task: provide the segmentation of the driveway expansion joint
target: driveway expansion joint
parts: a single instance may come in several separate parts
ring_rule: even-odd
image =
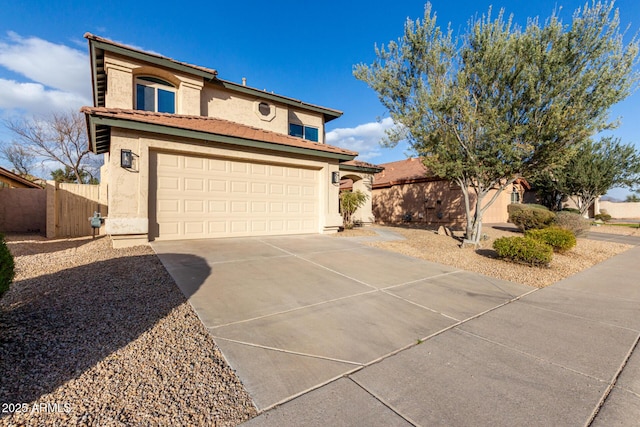
[[[602,408],[616,384],[619,378],[627,364],[633,353],[638,346],[640,339],[640,334],[637,335],[634,343],[629,350],[617,371],[611,380],[608,386],[604,392],[600,400],[594,409],[589,419],[585,424],[585,427],[589,427],[593,422],[597,416],[601,408]]]
[[[419,426],[420,424],[410,418],[402,413],[399,409],[395,408],[392,404],[387,402],[381,397],[377,395],[372,391],[367,388],[350,375],[348,379],[355,384],[365,392],[371,396],[379,402],[384,406],[393,412],[408,423],[415,427]]]
[[[280,348],[273,347],[242,341],[227,338],[211,334],[213,338],[222,340],[242,345],[269,350],[276,351],[293,355],[312,358],[325,360],[342,363],[353,365],[364,368],[365,364],[359,362],[351,361],[324,356],[305,353],[288,350]]]

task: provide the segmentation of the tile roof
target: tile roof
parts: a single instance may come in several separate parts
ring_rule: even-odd
[[[216,76],[218,72],[217,70],[199,66],[179,61],[173,59],[159,54],[146,51],[124,44],[120,43],[98,36],[92,34],[88,32],[84,34],[84,38],[108,44],[132,51],[140,52],[153,57],[171,62],[175,64],[185,66],[191,68]]]
[[[362,161],[356,160],[351,160],[349,161],[343,162],[342,161],[341,166],[354,166],[358,168],[373,169],[378,169],[381,171],[385,168],[380,165],[374,164]]]
[[[326,123],[343,115],[342,111],[305,102],[297,99],[277,94],[256,88],[218,78],[218,71],[216,70],[179,61],[173,59],[156,53],[145,51],[135,47],[113,41],[87,32],[83,35],[87,40],[99,43],[102,48],[109,50],[109,46],[114,47],[114,50],[124,50],[128,51],[130,55],[142,55],[150,60],[152,59],[164,61],[169,66],[175,66],[186,67],[197,72],[204,75],[210,82],[223,85],[227,89],[251,94],[253,96],[258,96],[273,100],[305,109],[321,112],[324,115]]]
[[[150,112],[146,111],[99,107],[82,107],[81,112],[91,116],[131,121],[207,133],[275,144],[349,156],[358,156],[356,152],[326,144],[317,143],[299,138],[257,128],[217,118]]]
[[[30,180],[24,178],[0,166],[0,176],[3,176],[8,179],[17,183],[16,187],[19,187],[21,185],[28,188],[33,188],[42,189],[42,187],[36,183]]]
[[[431,180],[435,179],[434,175],[430,173],[420,158],[409,158],[404,160],[381,164],[379,166],[385,169],[381,172],[375,174],[373,184],[374,188],[386,187],[398,184]]]

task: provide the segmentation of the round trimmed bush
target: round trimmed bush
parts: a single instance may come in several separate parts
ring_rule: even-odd
[[[15,272],[14,269],[14,260],[12,255],[8,248],[4,239],[4,235],[0,233],[0,297],[9,289],[10,285],[13,280]]]
[[[517,204],[510,204],[508,207],[509,221],[523,231],[531,229],[540,229],[549,227],[555,218],[555,214],[547,209],[539,205]]]
[[[578,213],[574,213],[570,211],[557,212],[553,224],[557,227],[570,231],[577,237],[585,237],[590,228],[591,222]]]
[[[606,213],[598,213],[600,214],[596,214],[594,218],[601,221],[606,222],[610,221],[612,218],[612,216]]]
[[[525,232],[525,237],[529,237],[551,246],[555,252],[563,253],[574,247],[576,244],[576,237],[571,231],[555,227],[550,227],[545,229],[529,230]]]
[[[517,262],[533,265],[548,265],[551,261],[553,253],[553,249],[548,245],[532,238],[528,237],[502,237],[494,241],[493,246],[499,257],[505,259]]]

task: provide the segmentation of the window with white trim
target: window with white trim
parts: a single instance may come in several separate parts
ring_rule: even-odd
[[[301,138],[315,142],[318,142],[319,131],[318,128],[303,125],[299,124],[291,123],[289,125],[289,135],[292,136]]]
[[[140,110],[164,113],[176,113],[176,90],[175,86],[168,82],[155,77],[148,76],[136,77],[136,103],[135,108]]]

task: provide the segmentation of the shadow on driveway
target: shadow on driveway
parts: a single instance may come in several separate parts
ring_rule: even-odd
[[[186,300],[154,254],[139,256],[124,256],[83,265],[13,283],[12,288],[0,301],[0,402],[10,403],[32,402],[85,372],[114,352],[132,342]],[[196,284],[204,281],[208,265],[199,256],[189,255],[188,263],[199,266],[203,276],[194,280]]]

